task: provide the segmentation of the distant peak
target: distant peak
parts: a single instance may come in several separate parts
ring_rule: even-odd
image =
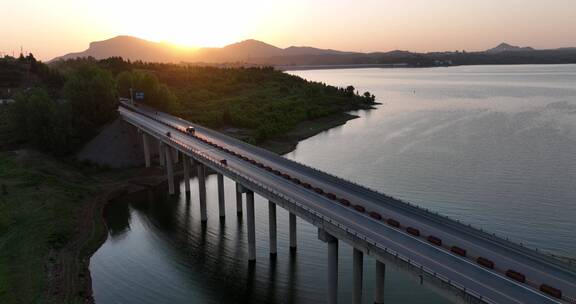
[[[252,39],[248,39],[235,43],[231,44],[225,47],[249,46],[259,46],[272,47],[277,48],[274,46],[269,44],[258,40]]]
[[[132,36],[126,35],[120,35],[104,40],[103,41],[123,40],[128,41],[147,41],[147,40],[140,38]]]
[[[502,43],[501,43],[497,46],[493,48],[489,49],[484,52],[489,53],[497,53],[515,51],[530,51],[534,50],[533,48],[529,47],[523,47],[512,45],[504,42]]]

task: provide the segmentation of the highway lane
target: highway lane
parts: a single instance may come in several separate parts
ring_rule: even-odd
[[[505,299],[485,286],[484,280],[499,281],[505,281],[497,284],[493,290],[500,290],[507,284],[512,284],[511,289],[518,289],[525,290],[527,286],[522,286],[495,272],[483,268],[475,264],[470,259],[463,259],[430,244],[419,238],[415,238],[401,231],[389,227],[382,222],[374,220],[349,208],[344,207],[324,197],[231,155],[199,141],[185,134],[181,134],[162,124],[133,115],[137,119],[151,128],[165,132],[171,131],[176,139],[206,150],[217,157],[227,159],[230,167],[240,170],[248,176],[259,179],[275,181],[270,187],[283,189],[292,195],[299,194],[298,201],[304,201],[311,206],[317,206],[318,202],[324,202],[321,209],[322,213],[330,214],[340,222],[345,222],[357,231],[362,231],[376,240],[392,232],[393,236],[380,240],[385,244],[397,244],[398,252],[420,252],[420,256],[410,257],[435,270],[439,268],[438,264],[440,260],[447,265],[456,265],[455,269],[443,268],[444,272],[438,271],[459,282],[470,288],[464,281],[477,287],[472,290],[483,291],[483,295],[491,294],[495,297]],[[310,174],[294,166],[285,166],[286,161],[276,161],[268,155],[261,157],[262,151],[247,150],[243,145],[233,140],[228,140],[223,136],[214,136],[212,131],[197,127],[197,132],[201,135],[212,138],[223,145],[236,149],[241,149],[242,154],[249,155],[283,171],[307,181],[314,181],[314,184],[356,203],[360,203],[372,210],[376,210],[387,217],[394,217],[405,223],[418,228],[424,233],[431,232],[438,236],[455,243],[464,244],[460,246],[488,257],[496,257],[496,265],[507,263],[517,266],[520,272],[520,266],[526,266],[526,271],[542,272],[538,275],[545,277],[550,285],[554,282],[561,286],[574,286],[574,276],[570,276],[569,271],[560,275],[550,269],[538,270],[547,264],[533,266],[529,263],[525,263],[524,259],[530,259],[522,255],[515,255],[492,244],[485,249],[483,245],[476,245],[477,240],[469,241],[470,236],[460,231],[447,231],[438,223],[390,207],[390,203],[376,202],[355,190],[343,188],[327,179],[320,179],[314,174]],[[160,118],[171,124],[176,124],[182,127],[189,125],[187,122],[161,114]],[[461,267],[467,268],[467,273],[479,272],[478,278],[462,276],[455,271]],[[540,292],[530,289],[528,297],[538,299],[538,303],[544,303]],[[399,238],[403,240],[398,243],[391,242]],[[527,297],[524,303],[531,303]],[[505,294],[515,294],[509,290]],[[546,301],[554,301],[545,296]],[[522,259],[523,263],[515,262]],[[459,280],[450,276],[460,277]],[[434,257],[432,263],[429,257]],[[415,243],[407,240],[415,240]]]

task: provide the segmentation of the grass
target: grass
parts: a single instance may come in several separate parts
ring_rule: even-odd
[[[22,151],[18,152],[0,152],[0,296],[0,303],[47,303],[46,294],[49,259],[51,252],[59,250],[68,243],[74,231],[80,209],[88,196],[94,192],[94,188],[86,178],[75,169],[38,153]]]

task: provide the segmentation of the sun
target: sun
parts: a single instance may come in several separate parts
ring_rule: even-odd
[[[258,0],[242,1],[224,1],[220,0],[204,1],[187,1],[165,0],[153,5],[145,3],[130,1],[114,1],[115,12],[106,12],[105,14],[115,14],[114,21],[122,25],[114,28],[122,28],[122,34],[127,34],[154,41],[162,41],[188,47],[219,47],[245,39],[250,38],[257,32],[262,25],[263,17],[266,17],[271,10],[271,1]]]

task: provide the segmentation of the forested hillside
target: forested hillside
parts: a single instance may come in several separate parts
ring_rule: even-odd
[[[18,77],[3,77],[1,85],[16,101],[4,109],[7,123],[6,128],[18,139],[37,149],[57,155],[66,155],[73,152],[93,136],[107,123],[115,118],[118,97],[130,98],[137,93],[143,93],[144,98],[138,101],[211,128],[222,129],[234,128],[243,130],[243,139],[253,143],[258,143],[288,132],[301,122],[334,115],[353,110],[371,108],[376,97],[368,92],[359,95],[353,86],[342,88],[309,81],[269,68],[233,68],[193,67],[184,65],[132,62],[117,58],[98,60],[89,58],[61,61],[49,66],[37,61],[31,55],[17,59],[7,57],[0,60],[0,64],[9,65],[16,71],[22,71]]]

